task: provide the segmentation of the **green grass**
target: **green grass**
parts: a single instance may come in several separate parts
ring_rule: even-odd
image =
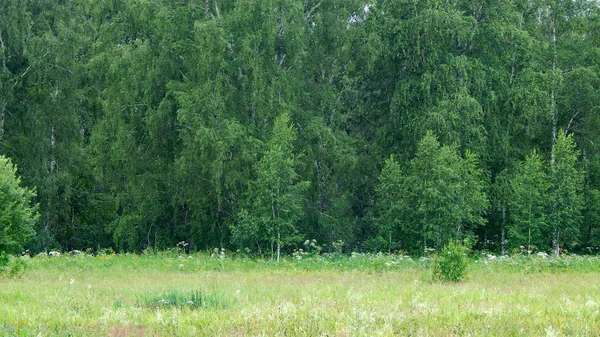
[[[25,273],[17,278],[0,277],[0,336],[398,336],[600,336],[600,260],[596,257],[531,258],[522,256],[491,260],[482,256],[471,264],[468,279],[460,284],[432,282],[431,259],[413,259],[392,255],[321,256],[298,259],[290,256],[278,264],[270,260],[228,256],[223,259],[206,254],[180,255],[172,252],[153,255],[62,256],[58,258],[36,257],[27,260]]]

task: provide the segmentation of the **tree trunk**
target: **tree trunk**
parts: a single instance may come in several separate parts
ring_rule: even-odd
[[[558,228],[555,228],[553,234],[553,246],[554,254],[557,256],[561,255],[560,254],[560,247],[559,238],[560,232]]]
[[[280,231],[278,227],[277,236],[277,262],[281,261],[280,260],[280,247],[281,249],[280,240]]]
[[[501,238],[501,255],[505,256],[504,255],[506,254],[506,243],[505,234],[506,214],[506,206],[503,206],[502,211],[502,219]]]
[[[2,68],[3,70],[6,69],[6,49],[5,44],[3,38],[3,33],[1,29],[0,32],[0,47],[2,50]]]
[[[528,249],[527,247],[528,257],[531,253],[531,227],[529,227],[528,232]]]
[[[557,68],[557,48],[556,25],[555,21],[552,15],[552,9],[550,6],[548,9],[548,13],[550,21],[552,33],[552,67],[553,73]],[[557,114],[556,107],[555,90],[554,85],[552,85],[551,92],[551,100],[550,104],[552,124],[552,148],[553,150],[556,141],[557,135]],[[554,151],[552,151],[551,156],[551,164],[554,164],[555,158]]]
[[[42,235],[42,243],[43,249],[47,254],[48,250],[46,239],[47,238],[49,237],[49,220],[50,216],[48,211],[45,211],[44,218],[44,235]]]
[[[5,117],[6,107],[7,103],[5,102],[0,110],[0,139],[2,139],[4,138],[5,124]]]

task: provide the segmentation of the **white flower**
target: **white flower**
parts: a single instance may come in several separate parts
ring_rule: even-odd
[[[72,285],[74,283],[74,279],[71,279],[69,283],[70,284]]]

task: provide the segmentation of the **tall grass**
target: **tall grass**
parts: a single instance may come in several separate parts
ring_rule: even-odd
[[[159,294],[150,294],[143,296],[138,299],[138,303],[142,306],[150,308],[157,308],[176,307],[180,309],[190,308],[191,309],[216,308],[224,308],[230,305],[232,301],[223,294],[215,293],[208,293],[204,291],[196,289],[188,292],[184,292],[177,290],[173,290]]]

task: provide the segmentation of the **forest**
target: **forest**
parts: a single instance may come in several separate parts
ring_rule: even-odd
[[[416,255],[439,249],[452,240],[470,240],[477,249],[497,253],[550,252],[597,253],[600,241],[600,3],[589,0],[151,0],[0,0],[0,153],[15,163],[23,186],[28,187],[39,214],[22,248],[33,252],[111,248],[122,253],[181,246],[189,250],[225,249],[256,254],[288,253],[311,244],[326,252],[404,252]]]

